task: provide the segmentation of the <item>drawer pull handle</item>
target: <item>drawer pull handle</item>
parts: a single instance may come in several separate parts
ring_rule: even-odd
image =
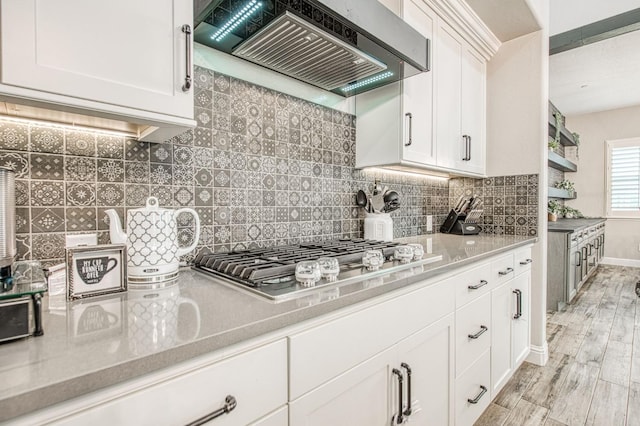
[[[410,146],[412,143],[412,113],[408,112],[404,115],[408,118],[408,141],[403,145],[407,146]]]
[[[469,398],[467,399],[468,403],[475,404],[477,404],[482,397],[487,392],[487,388],[481,385],[480,388],[481,390],[479,394],[474,398],[473,399]]]
[[[221,408],[216,410],[205,416],[198,419],[190,423],[186,426],[200,426],[205,424],[225,414],[229,413],[235,409],[237,405],[237,401],[232,395],[228,395],[225,399],[225,405]]]
[[[186,72],[184,85],[182,87],[183,92],[188,92],[191,88],[192,82],[191,71],[192,67],[191,48],[191,39],[192,33],[191,28],[188,24],[184,24],[181,29],[186,36]]]
[[[504,271],[500,271],[498,272],[500,276],[504,276],[509,274],[510,273],[514,271],[514,269],[510,267],[509,267]]]
[[[525,261],[520,261],[520,265],[521,265],[525,266],[524,265],[530,264],[532,263],[532,259],[528,258],[530,259],[523,260]]]
[[[406,416],[410,416],[412,414],[411,399],[412,390],[411,379],[412,371],[409,365],[405,362],[401,363],[401,367],[406,370],[407,378],[407,408],[404,410],[403,414]]]
[[[485,280],[480,280],[480,283],[475,285],[470,285],[469,284],[468,289],[472,290],[476,290],[488,284],[489,283]]]
[[[522,294],[521,290],[517,289],[513,290],[513,292],[516,296],[516,313],[513,317],[513,319],[519,319],[522,315]]]
[[[395,424],[403,424],[405,420],[403,410],[403,376],[400,370],[394,368],[391,373],[397,376],[398,386],[398,399],[399,397],[398,404],[399,406],[397,415],[394,415],[394,418],[392,420],[392,425],[395,420]]]
[[[489,329],[486,326],[482,325],[481,326],[481,330],[479,331],[475,334],[469,334],[468,337],[470,339],[477,339]]]

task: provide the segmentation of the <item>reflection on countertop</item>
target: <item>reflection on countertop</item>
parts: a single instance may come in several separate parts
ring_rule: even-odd
[[[389,292],[505,251],[536,242],[535,238],[511,236],[462,236],[442,234],[432,234],[398,240],[407,243],[421,243],[426,255],[442,255],[442,261],[424,264],[342,286],[323,289],[300,298],[277,304],[211,277],[190,269],[181,269],[178,284],[155,290],[137,290],[67,303],[62,294],[44,297],[44,337],[25,339],[0,346],[0,421],[120,382],[281,329]]]

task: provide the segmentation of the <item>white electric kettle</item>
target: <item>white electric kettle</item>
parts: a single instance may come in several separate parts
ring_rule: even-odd
[[[186,208],[175,210],[160,208],[157,197],[149,197],[146,202],[146,207],[142,208],[129,210],[127,214],[127,234],[123,230],[119,217],[115,210],[111,209],[105,212],[109,217],[111,242],[115,244],[127,244],[127,274],[129,278],[152,281],[174,278],[179,268],[179,257],[194,250],[199,239],[200,231],[200,222],[198,214],[192,209]],[[176,218],[183,212],[193,215],[195,222],[195,231],[192,244],[187,247],[179,247]]]

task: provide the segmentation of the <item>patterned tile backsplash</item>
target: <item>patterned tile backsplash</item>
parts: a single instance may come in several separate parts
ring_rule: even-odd
[[[538,236],[537,220],[539,211],[538,194],[539,175],[533,175],[524,175],[493,177],[485,179],[455,178],[449,181],[450,204],[454,204],[459,197],[463,195],[467,198],[471,196],[479,196],[483,200],[482,233],[504,235]]]
[[[400,193],[403,207],[393,213],[395,237],[426,234],[426,216],[433,215],[436,230],[448,212],[450,196],[449,183],[435,178],[355,169],[355,120],[353,116],[201,68],[196,68],[195,103],[198,127],[162,144],[148,144],[101,133],[83,132],[39,125],[0,121],[0,165],[11,165],[16,171],[17,240],[20,257],[57,262],[64,256],[65,233],[97,232],[101,243],[109,242],[106,209],[114,208],[122,218],[128,209],[142,206],[151,194],[159,198],[161,206],[173,208],[191,206],[199,213],[202,227],[198,250],[204,249],[217,251],[291,243],[322,238],[361,237],[363,232],[363,213],[355,204],[355,192],[359,189],[371,190],[375,178]],[[179,238],[186,243],[192,240],[193,230],[187,216],[179,219]]]

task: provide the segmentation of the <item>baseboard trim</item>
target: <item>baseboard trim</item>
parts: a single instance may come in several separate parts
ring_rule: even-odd
[[[601,264],[613,265],[617,266],[640,267],[640,260],[634,259],[615,258],[609,257],[603,257],[601,260]]]
[[[542,346],[531,345],[530,352],[526,359],[526,361],[534,364],[542,366],[546,365],[549,357],[549,353],[548,346],[546,340]]]

